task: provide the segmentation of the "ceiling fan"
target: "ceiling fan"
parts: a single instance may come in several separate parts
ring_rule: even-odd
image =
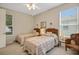
[[[28,10],[32,10],[41,9],[34,3],[26,3],[28,4],[24,4],[27,6]]]

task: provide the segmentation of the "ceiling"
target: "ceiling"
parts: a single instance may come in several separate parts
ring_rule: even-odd
[[[40,8],[38,9],[32,10],[28,10],[28,9],[25,5],[25,3],[0,3],[0,7],[1,7],[12,10],[24,13],[31,15],[36,15],[43,12],[48,10],[49,9],[53,8],[62,4],[63,3],[36,3],[36,7],[37,6]]]

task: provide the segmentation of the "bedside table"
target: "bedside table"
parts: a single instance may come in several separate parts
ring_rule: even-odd
[[[59,45],[62,46],[66,47],[65,46],[65,40],[71,38],[69,37],[60,37],[59,41]]]
[[[65,41],[59,41],[59,46],[65,46]]]

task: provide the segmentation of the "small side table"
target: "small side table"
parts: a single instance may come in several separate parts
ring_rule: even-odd
[[[65,41],[59,41],[59,46],[65,46]]]
[[[59,45],[62,46],[66,47],[65,46],[65,40],[71,38],[69,37],[63,37],[63,39],[60,35]]]

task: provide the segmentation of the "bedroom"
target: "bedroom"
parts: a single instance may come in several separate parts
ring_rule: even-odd
[[[0,15],[2,16],[0,18],[2,19],[0,20],[0,24],[2,24],[2,25],[0,25],[1,28],[0,33],[1,33],[0,37],[2,38],[0,39],[1,41],[0,41],[0,55],[7,55],[8,54],[8,55],[11,55],[12,54],[12,55],[17,55],[18,54],[19,55],[19,54],[22,54],[22,55],[28,55],[28,54],[32,54],[33,53],[33,54],[36,54],[37,55],[37,54],[40,54],[40,52],[44,52],[42,54],[45,54],[46,51],[45,50],[43,47],[41,48],[42,49],[40,52],[37,51],[38,49],[35,50],[35,49],[33,49],[33,48],[35,48],[35,47],[33,47],[33,45],[29,43],[28,44],[26,42],[30,41],[30,40],[32,40],[32,38],[36,39],[35,38],[38,38],[38,40],[36,40],[36,42],[39,42],[39,45],[40,43],[42,44],[41,42],[44,42],[44,41],[41,41],[44,40],[46,38],[46,41],[45,42],[47,42],[47,40],[49,39],[50,40],[49,38],[51,38],[51,40],[53,39],[50,36],[55,36],[56,39],[57,41],[56,47],[53,46],[53,47],[51,47],[51,48],[50,47],[47,48],[46,46],[48,45],[50,45],[50,46],[55,45],[53,41],[51,41],[45,44],[46,50],[49,52],[47,53],[48,55],[74,55],[74,54],[77,54],[77,52],[79,52],[79,50],[78,49],[75,52],[74,51],[72,51],[72,49],[69,49],[67,51],[65,50],[66,47],[65,46],[66,43],[65,43],[65,39],[71,39],[70,35],[71,36],[71,34],[79,33],[79,18],[78,18],[78,15],[79,15],[79,4],[78,3],[38,3],[38,4],[35,4],[37,8],[35,10],[31,10],[27,7],[27,5],[26,5],[27,3],[26,4],[20,3],[19,5],[18,3],[14,3],[13,5],[12,3],[0,3]],[[29,48],[28,50],[26,46],[26,45],[31,46],[32,45],[32,47]],[[28,4],[31,7],[33,3],[30,3]],[[64,21],[62,20],[63,18],[66,19],[67,21]],[[69,16],[70,18],[67,17],[66,18],[64,18],[64,16]],[[32,53],[29,51],[32,48],[33,51],[32,51]],[[77,44],[76,43],[72,41],[72,44]],[[27,49],[27,51],[24,52],[24,49],[26,50]],[[69,27],[69,29],[68,29],[68,26],[71,26],[71,27]],[[57,35],[52,35],[52,33]],[[35,41],[32,41],[32,43],[35,42]],[[39,39],[40,37],[42,40]],[[62,25],[65,25],[64,27]],[[71,30],[71,28],[74,30]],[[17,40],[18,42],[15,42]],[[70,45],[67,46],[70,47]],[[37,51],[36,53],[34,52]],[[31,39],[30,37],[32,37]],[[45,38],[43,39],[43,37]],[[48,51],[49,49],[50,51]],[[5,28],[6,28],[6,31]],[[52,32],[52,33],[49,32]],[[48,6],[46,7],[46,6]],[[75,18],[75,20],[74,19]],[[68,20],[68,19],[70,19]],[[72,20],[72,22],[71,21]],[[67,24],[69,24],[67,25]],[[64,28],[62,29],[62,28]],[[65,31],[67,31],[65,32]],[[78,36],[79,37],[79,35]],[[46,37],[48,37],[46,38]],[[3,40],[3,39],[5,39]],[[26,40],[26,39],[28,39]],[[34,43],[36,45],[35,43]],[[52,49],[52,48],[54,48]],[[72,17],[71,17],[72,16]],[[9,22],[8,22],[9,21]],[[70,21],[70,22],[69,21]],[[72,25],[72,26],[71,25]],[[65,29],[65,30],[64,30]],[[5,33],[6,32],[6,33]],[[47,38],[48,38],[48,39]],[[78,38],[79,39],[79,38]],[[38,40],[39,40],[39,41]],[[19,42],[19,43],[18,43]],[[78,43],[79,44],[79,43]],[[29,45],[30,44],[30,45]],[[47,45],[46,44],[47,44]],[[74,46],[74,45],[73,45]],[[79,46],[78,46],[79,47]],[[33,48],[32,47],[33,47]],[[39,47],[38,47],[39,48]],[[50,48],[50,49],[49,48]],[[75,48],[76,49],[76,48]],[[78,50],[78,51],[77,51]]]

